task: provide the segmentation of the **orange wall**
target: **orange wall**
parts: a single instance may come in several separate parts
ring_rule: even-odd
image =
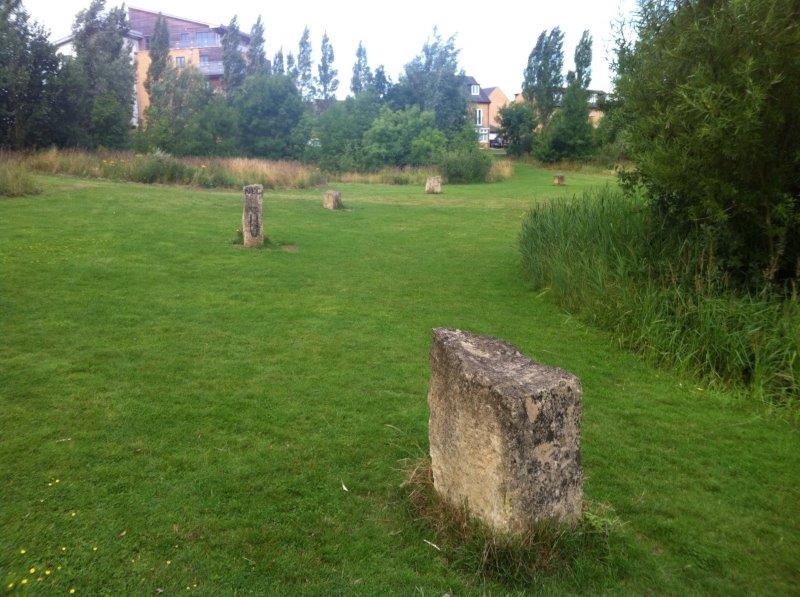
[[[508,98],[502,90],[498,87],[496,87],[489,96],[491,102],[488,109],[489,112],[488,117],[489,118],[487,126],[499,128],[500,124],[499,117],[499,113],[500,109],[507,105],[509,102]]]
[[[136,89],[138,104],[139,118],[142,119],[145,111],[149,104],[149,97],[147,92],[144,87],[144,84],[151,61],[148,50],[139,50],[136,54]],[[193,65],[198,66],[200,61],[200,52],[198,48],[189,48],[185,49],[170,49],[169,55],[174,64],[175,57],[184,57],[186,66]]]

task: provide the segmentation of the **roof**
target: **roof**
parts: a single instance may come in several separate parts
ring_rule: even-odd
[[[228,25],[223,25],[213,26],[206,22],[170,14],[162,11],[156,11],[133,6],[128,6],[128,11],[132,10],[153,15],[160,15],[164,17],[209,28],[209,30],[222,34],[226,33],[228,29]],[[240,37],[249,43],[250,41],[250,36],[246,33],[240,31]]]
[[[67,36],[56,40],[52,42],[54,46],[59,47],[72,42],[76,36],[72,33]],[[144,35],[140,32],[133,30],[129,30],[125,36],[126,38],[139,40],[143,39]]]
[[[492,103],[485,89],[482,89],[475,78],[470,76],[464,76],[463,83],[465,96],[469,102],[478,103]],[[477,96],[472,94],[470,89],[473,85],[477,85],[480,90]]]

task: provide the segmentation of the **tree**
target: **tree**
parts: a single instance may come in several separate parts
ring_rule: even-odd
[[[534,155],[540,160],[546,162],[553,162],[565,159],[578,159],[585,158],[591,151],[593,147],[593,131],[588,119],[589,111],[586,92],[575,79],[568,87],[564,95],[563,105],[554,115],[543,131],[537,136],[534,146]]]
[[[46,31],[31,21],[19,2],[7,2],[0,3],[0,147],[20,148],[45,145],[52,142],[54,133],[60,124],[57,110],[59,106],[54,102],[57,83],[59,62],[54,49],[48,42]]]
[[[658,2],[642,1],[634,25],[638,38],[634,43],[622,42],[617,54],[616,93],[628,151],[637,170],[628,182],[641,183],[649,198],[657,221],[677,238],[689,238],[704,249],[709,264],[722,269],[729,278],[745,286],[763,286],[764,281],[787,282],[800,276],[800,133],[800,19],[797,0],[751,0],[744,2]]]
[[[247,75],[264,74],[269,75],[271,71],[270,63],[265,54],[264,26],[260,14],[251,29],[250,42],[247,52],[247,66],[246,71]]]
[[[591,78],[592,39],[588,31],[584,31],[574,53],[575,69],[568,72],[567,79],[568,83],[561,106],[550,119],[535,140],[534,153],[539,160],[552,162],[564,159],[583,159],[593,150],[593,130],[589,122],[588,89]]]
[[[380,100],[372,90],[365,90],[357,96],[349,97],[344,101],[334,103],[320,115],[316,124],[316,133],[320,143],[314,151],[321,167],[330,171],[345,171],[358,170],[365,167],[363,147],[363,138],[365,133],[372,125],[380,110]]]
[[[508,142],[508,150],[510,154],[519,156],[531,151],[536,123],[532,105],[528,102],[514,102],[500,109],[499,116],[501,125],[499,134],[501,138]]]
[[[563,84],[563,34],[558,26],[549,32],[545,30],[541,32],[531,53],[524,73],[523,90],[524,97],[533,104],[540,122],[546,125],[556,108]]]
[[[283,75],[287,73],[285,73],[284,60],[283,50],[281,47],[274,56],[272,64],[272,74]]]
[[[359,95],[363,90],[372,85],[373,79],[371,71],[368,63],[366,50],[360,40],[356,53],[356,61],[353,67],[353,71],[350,88],[354,95]]]
[[[412,165],[421,165],[434,163],[446,146],[446,136],[435,127],[435,115],[431,112],[421,112],[417,106],[399,111],[394,111],[387,107],[382,108],[380,113],[364,136],[365,165],[374,168],[386,165],[401,167]]]
[[[237,93],[244,83],[246,75],[246,62],[240,50],[241,40],[241,35],[238,24],[238,20],[235,15],[231,20],[222,37],[223,71],[223,76],[222,81],[224,90],[229,97],[233,97]]]
[[[433,35],[424,45],[421,53],[406,65],[399,82],[393,89],[394,103],[400,107],[416,105],[422,112],[429,111],[434,114],[437,128],[447,133],[453,133],[461,129],[466,119],[466,109],[467,105],[463,90],[464,72],[459,68],[458,59],[459,51],[455,46],[455,36],[443,40],[436,28]]]
[[[235,102],[235,107],[239,116],[240,126],[240,147],[248,155],[275,159],[299,156],[303,146],[293,133],[300,121],[304,111],[302,100],[297,89],[288,77],[279,75],[270,76],[256,75],[247,79]]]
[[[339,84],[337,77],[338,71],[333,68],[334,56],[334,52],[326,31],[324,32],[321,43],[321,57],[318,66],[318,90],[319,98],[326,102],[334,98]]]
[[[372,87],[380,98],[384,98],[389,92],[392,86],[390,78],[386,76],[384,66],[379,64],[375,71],[372,82]]]
[[[123,7],[114,7],[105,12],[105,0],[93,0],[88,8],[78,13],[73,28],[76,68],[81,69],[81,79],[86,83],[83,112],[77,115],[80,119],[79,125],[84,131],[83,141],[89,146],[122,147],[129,143],[129,130],[132,118],[134,98],[134,67],[129,46],[126,37],[129,31],[126,12]]]
[[[289,52],[286,57],[286,74],[295,85],[297,88],[298,84],[298,71],[295,58],[293,54]]]
[[[144,85],[146,90],[150,93],[152,84],[160,80],[169,65],[169,54],[170,44],[169,33],[166,22],[160,12],[155,23],[153,34],[150,41],[149,52],[150,63]]]
[[[574,76],[579,86],[585,90],[589,88],[591,80],[592,46],[593,42],[592,37],[589,31],[585,29],[576,47],[574,57],[575,67]]]
[[[298,46],[298,53],[296,63],[296,74],[297,86],[303,100],[310,101],[315,97],[315,90],[314,81],[312,73],[312,48],[310,40],[310,32],[308,27],[305,27]]]

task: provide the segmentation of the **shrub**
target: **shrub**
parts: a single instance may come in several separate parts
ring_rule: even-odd
[[[18,163],[8,162],[0,162],[0,196],[9,197],[19,197],[27,195],[37,194],[41,191],[28,171]]]
[[[758,292],[744,292],[730,286],[714,254],[708,252],[704,243],[691,237],[679,239],[661,225],[641,197],[626,197],[618,191],[607,189],[576,200],[537,204],[525,219],[519,243],[526,272],[536,287],[547,288],[557,302],[596,326],[610,330],[622,343],[656,360],[715,383],[746,389],[750,394],[771,403],[797,406],[800,398],[800,303],[796,294],[787,298],[775,294],[767,287]]]
[[[492,166],[492,157],[487,153],[477,148],[447,152],[442,156],[440,164],[442,175],[447,183],[468,183],[487,182]]]
[[[500,136],[509,143],[508,152],[512,155],[520,156],[530,152],[532,148],[534,132],[536,121],[532,105],[528,101],[519,103],[512,103],[500,109],[499,113],[501,124]]]
[[[416,107],[394,112],[385,106],[363,137],[365,165],[369,168],[378,168],[384,166],[395,166],[399,167],[427,165],[432,162],[439,149],[445,146],[446,140],[443,133],[434,128],[435,118],[433,113],[421,111]]]
[[[678,235],[696,234],[707,240],[723,267],[738,283],[758,289],[764,278],[782,283],[800,277],[800,76],[800,11],[796,0],[746,0],[735,2],[658,2],[651,0],[642,3],[635,24],[639,39],[633,44],[621,44],[617,59],[619,70],[617,89],[625,137],[636,172],[627,182],[642,183],[658,216]]]

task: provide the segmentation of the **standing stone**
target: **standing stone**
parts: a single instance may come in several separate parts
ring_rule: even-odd
[[[554,177],[553,184],[559,186],[563,186],[566,184],[565,181],[565,175],[563,174],[555,174]]]
[[[533,522],[546,519],[573,520],[581,516],[582,482],[580,455],[581,384],[575,376],[560,369],[537,364],[520,353],[514,346],[497,339],[454,329],[433,329],[433,342],[430,355],[431,377],[428,398],[430,412],[429,435],[434,487],[445,500],[457,508],[466,505],[470,512],[496,530],[506,533],[523,533]]]
[[[263,223],[263,189],[262,185],[249,185],[244,187],[244,201],[242,219],[243,243],[245,247],[257,247],[262,246],[264,242]]]
[[[323,201],[323,205],[325,209],[334,210],[343,209],[343,205],[341,199],[341,193],[337,191],[330,190],[325,192]]]
[[[427,178],[425,192],[428,194],[441,194],[442,190],[442,180],[441,176],[433,176]]]

